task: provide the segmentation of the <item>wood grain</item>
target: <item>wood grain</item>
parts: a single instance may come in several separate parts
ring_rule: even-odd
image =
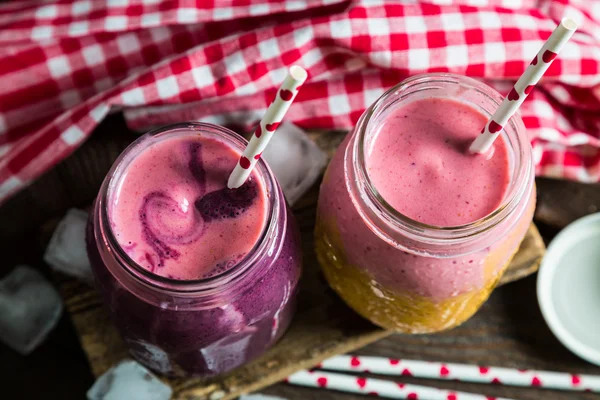
[[[296,370],[311,367],[329,356],[355,350],[392,334],[372,325],[355,314],[330,290],[321,276],[313,249],[313,234],[318,188],[316,183],[293,208],[300,227],[305,263],[299,298],[299,306],[290,330],[277,345],[260,359],[225,376],[210,380],[192,379],[174,379],[168,381],[174,390],[176,399],[232,399],[243,393],[259,389],[281,380]],[[105,312],[95,291],[85,285],[66,278],[60,278],[60,287],[83,347],[87,354],[93,373],[97,376],[128,355],[125,347]],[[536,271],[544,251],[544,244],[533,223],[520,250],[503,278],[502,284],[520,278]],[[81,172],[91,168],[109,168],[112,156],[115,159],[121,146],[113,144],[105,150],[106,144],[100,141],[89,143],[81,154],[96,159],[95,164],[88,160],[80,163],[79,172],[67,176],[71,187],[85,186],[87,181],[99,186],[101,179],[84,179],[93,172]],[[344,132],[314,133],[310,135],[330,157],[344,136]],[[49,223],[42,228],[44,237],[48,237],[53,224]],[[94,171],[95,178],[100,175]]]

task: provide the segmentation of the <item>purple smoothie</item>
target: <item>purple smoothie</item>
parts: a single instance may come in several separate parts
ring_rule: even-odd
[[[211,376],[228,371],[260,355],[282,335],[291,319],[300,271],[299,234],[280,189],[270,172],[261,161],[248,183],[234,192],[225,187],[229,163],[235,164],[243,148],[243,141],[223,128],[205,124],[185,124],[143,136],[119,158],[103,184],[88,231],[88,251],[97,284],[111,315],[134,357],[148,367],[163,374]],[[188,213],[176,208],[183,198],[187,198]]]
[[[228,189],[225,183],[240,157],[239,153],[226,142],[217,138],[188,135],[157,141],[136,156],[123,172],[107,205],[111,228],[120,246],[137,264],[158,275],[179,280],[191,280],[211,277],[222,273],[233,266],[255,246],[265,226],[267,193],[259,176],[254,170],[245,184],[234,190]]]

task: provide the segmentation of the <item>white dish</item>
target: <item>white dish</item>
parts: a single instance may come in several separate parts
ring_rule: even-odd
[[[564,229],[550,244],[541,264],[537,280],[537,296],[543,316],[555,336],[571,351],[580,357],[596,365],[600,365],[600,212],[577,220]]]

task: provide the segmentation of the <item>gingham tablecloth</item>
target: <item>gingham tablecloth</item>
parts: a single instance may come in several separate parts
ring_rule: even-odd
[[[139,129],[185,120],[203,120],[222,123],[256,121],[270,102],[289,65],[298,64],[309,70],[309,78],[286,118],[305,128],[351,128],[366,107],[387,89],[409,75],[423,72],[446,71],[479,77],[505,94],[562,17],[568,15],[579,23],[581,27],[520,110],[533,145],[538,174],[590,182],[600,181],[600,0],[438,0],[434,1],[252,0],[62,0],[38,1],[27,0],[0,4],[0,203],[73,152],[91,133],[95,126],[111,111],[123,110],[130,128]]]

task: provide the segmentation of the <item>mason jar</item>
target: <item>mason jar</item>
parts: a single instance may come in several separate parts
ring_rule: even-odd
[[[502,96],[487,85],[467,77],[451,74],[432,73],[415,76],[390,89],[364,112],[353,131],[349,133],[335,154],[326,172],[321,188],[317,213],[316,250],[321,267],[329,284],[351,308],[374,323],[384,328],[406,333],[427,333],[451,328],[462,323],[474,314],[494,289],[525,235],[533,217],[535,202],[534,169],[530,144],[521,118],[517,114],[509,120],[497,140],[505,140],[509,161],[509,183],[503,199],[493,211],[483,218],[461,226],[443,227],[424,224],[410,218],[391,207],[379,194],[366,169],[367,153],[378,129],[385,119],[385,111],[415,100],[432,97],[444,97],[466,103],[489,118],[502,102]]]
[[[242,258],[224,272],[215,276],[196,280],[179,280],[157,275],[133,261],[116,240],[109,216],[109,209],[127,166],[147,147],[170,136],[201,135],[222,140],[241,153],[247,142],[230,130],[219,126],[201,123],[186,123],[166,127],[144,135],[127,148],[116,161],[103,182],[90,217],[87,234],[87,248],[96,284],[110,315],[133,357],[149,368],[159,373],[174,376],[194,375],[199,376],[212,376],[229,371],[261,355],[280,338],[289,325],[292,317],[301,268],[301,259],[299,235],[293,216],[286,205],[282,191],[272,172],[261,159],[256,165],[256,173],[266,191],[267,209],[264,227],[253,248]]]

